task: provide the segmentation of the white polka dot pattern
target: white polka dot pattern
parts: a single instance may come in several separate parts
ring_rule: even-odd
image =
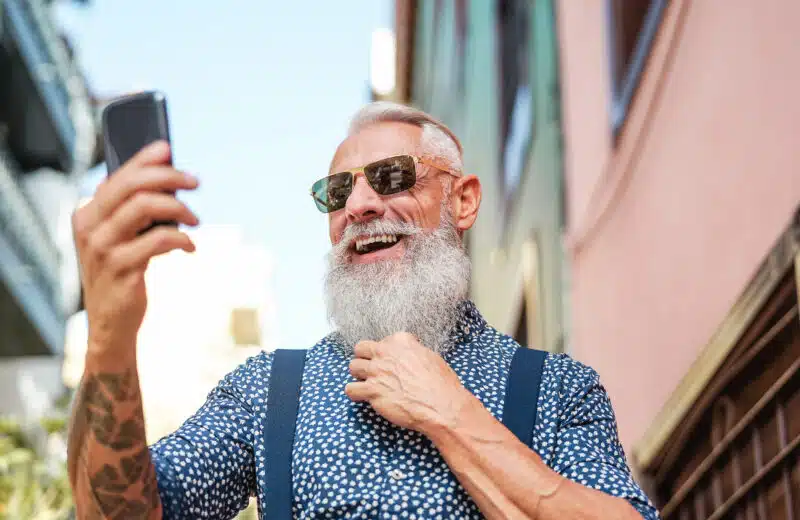
[[[419,433],[397,428],[375,413],[369,405],[351,402],[344,393],[344,385],[353,380],[348,370],[349,361],[333,334],[314,346],[307,355],[297,422],[292,468],[294,495],[293,516],[298,519],[327,518],[468,519],[484,517],[460,485],[430,441]],[[176,431],[151,447],[166,519],[230,518],[246,506],[251,494],[264,503],[266,461],[263,433],[272,356],[261,352],[224,378],[198,412]],[[658,519],[657,512],[632,478],[618,439],[612,407],[595,371],[563,355],[550,355],[546,358],[540,391],[537,422],[531,444],[550,467],[574,481],[627,500],[647,519]],[[455,346],[443,356],[467,388],[476,395],[493,415],[501,420],[505,388],[512,357],[519,344],[487,325],[472,303],[464,302],[462,318],[452,337]]]

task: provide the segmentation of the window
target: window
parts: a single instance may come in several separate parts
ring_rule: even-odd
[[[466,71],[469,8],[467,0],[444,1],[436,0],[428,4],[431,10],[431,48],[427,69],[424,74],[428,77],[428,108],[435,115],[456,130],[462,127],[464,114],[464,97],[466,89]]]
[[[532,50],[532,29],[531,25],[532,3],[527,0],[497,0],[497,15],[498,74],[499,82],[500,171],[506,200],[508,200],[519,185],[527,163],[533,135],[534,102],[532,92],[531,64]]]
[[[258,310],[254,308],[243,307],[241,308],[235,308],[231,311],[230,318],[230,333],[235,345],[240,346],[255,346],[261,344],[261,328]]]
[[[611,120],[615,134],[619,131],[626,117],[649,53],[652,42],[660,22],[667,0],[607,0],[609,23],[609,54],[611,71],[612,93]]]

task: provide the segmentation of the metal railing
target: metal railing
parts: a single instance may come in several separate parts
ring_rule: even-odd
[[[55,244],[40,224],[38,216],[30,206],[13,176],[14,163],[0,145],[0,265],[0,283],[5,283],[29,316],[52,351],[61,350],[63,319],[59,310],[59,257]]]

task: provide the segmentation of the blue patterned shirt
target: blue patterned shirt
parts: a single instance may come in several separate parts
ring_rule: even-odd
[[[483,518],[474,502],[455,478],[431,441],[417,432],[397,428],[374,412],[367,403],[353,403],[344,393],[344,385],[354,380],[349,372],[349,358],[334,334],[324,339],[308,352],[298,413],[292,467],[295,519],[332,518],[472,519]],[[272,354],[260,353],[226,376],[209,396],[205,404],[175,432],[151,447],[165,519],[231,518],[248,504],[249,497],[256,496],[261,504],[265,496],[265,470],[264,427]],[[543,371],[536,426],[530,444],[549,467],[573,481],[625,499],[647,519],[657,519],[659,515],[631,476],[618,436],[612,407],[595,371],[564,355],[547,355]],[[443,357],[464,384],[497,419],[501,421],[505,389],[512,357],[519,344],[487,325],[473,304],[466,301],[459,323],[451,335],[455,345]]]

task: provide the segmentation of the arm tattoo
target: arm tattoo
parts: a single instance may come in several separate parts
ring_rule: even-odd
[[[130,368],[120,373],[87,372],[75,401],[69,441],[69,469],[76,500],[82,518],[98,518],[121,519],[146,518],[161,510],[155,472],[146,442],[141,396],[135,369]]]

